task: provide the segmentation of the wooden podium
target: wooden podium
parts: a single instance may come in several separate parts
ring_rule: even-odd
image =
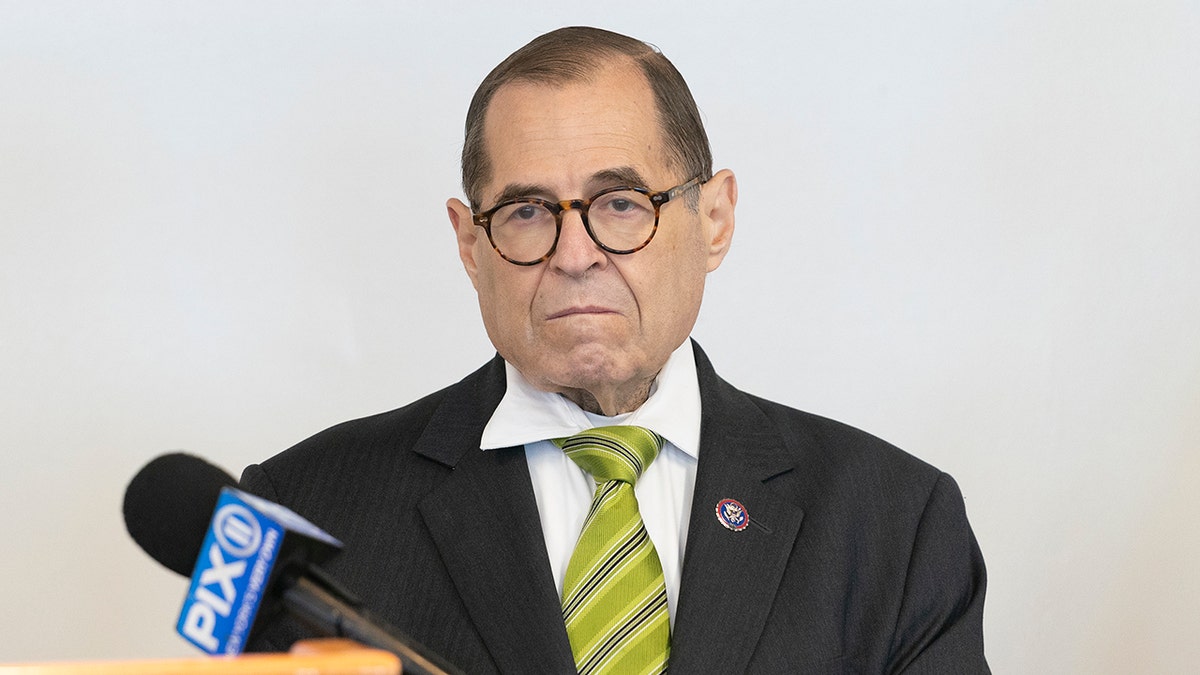
[[[297,642],[287,654],[251,654],[235,657],[205,657],[174,659],[78,662],[0,665],[0,675],[401,675],[400,658],[389,652],[365,647],[353,641],[341,639],[320,639]]]

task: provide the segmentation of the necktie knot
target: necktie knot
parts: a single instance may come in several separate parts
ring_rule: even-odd
[[[554,439],[554,443],[563,449],[565,454],[579,466],[592,475],[597,484],[618,481],[634,485],[645,470],[657,456],[664,443],[663,437],[646,428],[633,426],[608,426],[594,428],[566,438]]]

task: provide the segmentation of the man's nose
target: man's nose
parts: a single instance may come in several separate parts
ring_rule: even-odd
[[[608,259],[605,253],[588,233],[582,219],[582,212],[575,208],[562,212],[562,225],[557,246],[549,262],[566,273],[574,275],[581,274],[594,266],[603,266]]]

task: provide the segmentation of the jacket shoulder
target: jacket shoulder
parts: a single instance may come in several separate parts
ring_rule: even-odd
[[[850,468],[883,467],[890,471],[898,471],[915,476],[923,476],[933,482],[941,473],[937,468],[886,440],[847,423],[795,408],[750,394],[744,395],[771,421],[789,446],[795,451],[806,455],[805,459],[823,464],[838,463]]]
[[[412,463],[434,461],[410,452],[425,438],[445,431],[449,425],[458,439],[466,439],[472,433],[481,432],[487,406],[494,406],[504,389],[503,362],[497,358],[457,383],[425,396],[400,408],[340,423],[317,433],[260,463],[247,466],[241,481],[244,488],[269,498],[279,498],[285,486],[330,486],[340,479],[348,485],[350,480],[371,478],[364,473],[374,473]]]

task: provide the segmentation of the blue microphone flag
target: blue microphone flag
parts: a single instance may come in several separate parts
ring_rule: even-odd
[[[291,549],[302,546],[327,554],[342,548],[340,542],[297,514],[281,506],[233,488],[225,487],[221,492],[198,558],[176,628],[181,636],[208,654],[236,655],[243,651],[270,582],[287,560]]]

